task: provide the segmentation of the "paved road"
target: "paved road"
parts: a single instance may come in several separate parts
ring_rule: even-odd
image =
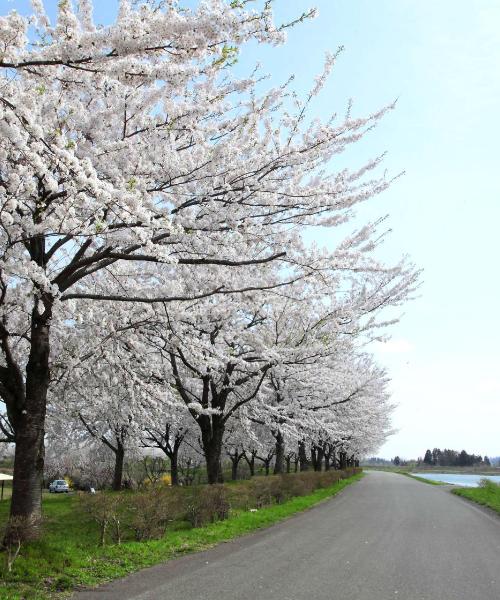
[[[307,512],[269,529],[220,546],[212,550],[182,558],[141,572],[94,591],[77,593],[74,600],[425,600],[500,600],[500,518],[449,493],[441,487],[428,485],[397,474],[371,471],[361,482],[347,488],[337,497]]]

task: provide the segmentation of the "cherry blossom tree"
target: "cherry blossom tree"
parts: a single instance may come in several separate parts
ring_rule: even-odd
[[[175,486],[179,484],[179,455],[188,440],[191,444],[197,443],[189,438],[193,437],[190,433],[189,415],[187,409],[179,405],[175,406],[170,405],[166,407],[160,406],[156,412],[152,411],[149,413],[142,437],[142,445],[146,448],[152,448],[160,450],[166,455],[170,463],[171,484]]]
[[[249,41],[282,44],[288,24],[275,26],[269,1],[259,10],[249,10],[246,2],[203,1],[193,10],[182,10],[173,2],[146,1],[138,5],[121,0],[116,21],[102,28],[93,24],[91,0],[80,0],[77,12],[69,0],[59,2],[56,24],[49,23],[41,0],[34,0],[34,13],[26,19],[14,11],[0,18],[0,349],[0,393],[17,441],[11,516],[36,517],[40,514],[46,406],[52,392],[54,364],[91,310],[101,315],[104,323],[119,304],[164,304],[260,290],[281,289],[320,271],[382,273],[401,280],[401,298],[416,275],[401,265],[389,268],[376,262],[372,252],[378,238],[377,223],[368,224],[344,241],[332,254],[305,247],[300,233],[303,226],[335,226],[351,219],[355,206],[387,188],[391,181],[370,173],[381,163],[379,157],[352,171],[333,172],[327,168],[330,160],[363,137],[391,107],[386,107],[365,118],[353,118],[350,108],[343,119],[308,123],[305,117],[311,99],[319,92],[337,56],[328,56],[323,75],[318,78],[308,98],[291,112],[281,109],[289,84],[257,94],[258,73],[236,80],[230,68],[238,49]],[[183,378],[189,368],[175,349],[169,357],[174,374],[191,405],[193,389]],[[248,387],[260,378],[241,373]],[[226,396],[224,378],[216,394]],[[298,16],[297,21],[313,16],[313,12]]]

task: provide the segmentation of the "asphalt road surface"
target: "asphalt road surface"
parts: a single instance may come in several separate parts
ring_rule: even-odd
[[[362,481],[347,488],[336,497],[307,512],[265,530],[219,546],[209,551],[184,557],[143,571],[92,591],[79,592],[74,600],[423,600],[500,600],[500,517],[449,493],[441,487],[428,485],[397,474],[371,471]]]

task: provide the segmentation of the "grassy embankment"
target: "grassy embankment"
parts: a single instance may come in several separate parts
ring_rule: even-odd
[[[256,511],[231,510],[229,519],[194,528],[184,521],[175,522],[170,525],[166,534],[159,539],[144,541],[127,541],[102,547],[98,545],[99,535],[98,525],[91,516],[81,511],[76,495],[48,496],[44,498],[44,533],[41,539],[24,547],[14,565],[11,573],[7,573],[3,563],[0,567],[0,600],[35,600],[69,597],[71,590],[83,586],[94,586],[100,583],[121,577],[138,570],[189,553],[207,549],[217,544],[273,524],[331,497],[350,484],[360,479],[363,474],[359,473],[325,488],[321,488],[305,496],[295,497],[283,503],[263,507]],[[0,504],[0,524],[5,523],[8,512],[8,501]]]
[[[377,470],[396,473],[418,480],[418,481],[432,485],[447,485],[443,482],[435,481],[427,479],[416,475],[406,467],[387,467],[384,466],[380,467],[363,467],[363,469],[368,471],[371,470],[377,471]]]
[[[473,501],[477,503],[488,507],[500,514],[500,485],[488,480],[483,480],[478,488],[459,488],[451,490],[455,494]]]
[[[449,485],[444,482],[428,479],[424,477],[417,476],[410,472],[401,472],[401,474],[421,482],[432,485],[440,486],[445,485]]]

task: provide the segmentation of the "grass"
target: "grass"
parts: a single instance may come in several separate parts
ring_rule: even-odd
[[[491,481],[483,480],[478,488],[459,488],[451,490],[453,493],[477,503],[488,507],[500,514],[500,485]]]
[[[262,508],[255,512],[234,511],[229,519],[198,528],[191,528],[185,523],[175,523],[162,539],[143,542],[128,541],[119,545],[97,546],[98,534],[97,525],[89,517],[78,510],[76,497],[63,495],[48,496],[44,499],[45,531],[42,539],[25,546],[14,564],[12,573],[7,573],[3,564],[0,568],[0,600],[42,600],[67,597],[74,588],[95,586],[101,583],[124,576],[138,570],[185,554],[207,549],[217,544],[274,524],[331,497],[348,485],[360,479],[364,474],[360,473],[326,488],[319,489],[307,496],[296,497],[286,502]],[[0,523],[5,522],[9,503],[4,501],[0,506]]]
[[[432,485],[438,486],[447,485],[445,482],[427,479],[425,477],[421,477],[413,474],[409,472],[400,471],[401,474],[421,482]]]

